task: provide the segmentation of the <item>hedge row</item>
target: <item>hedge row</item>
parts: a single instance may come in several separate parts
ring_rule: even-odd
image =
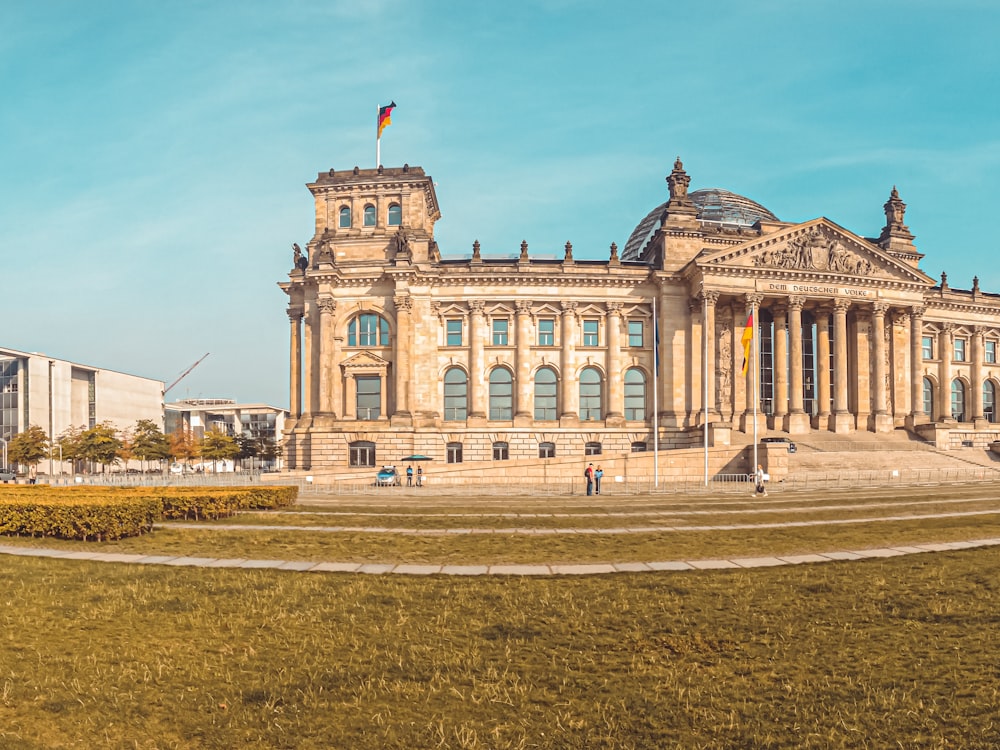
[[[83,540],[112,540],[149,532],[156,521],[165,518],[209,519],[229,516],[240,510],[277,508],[291,505],[297,497],[297,487],[255,487],[221,488],[206,487],[130,488],[77,487],[59,488],[37,485],[0,488],[0,535],[21,535]]]

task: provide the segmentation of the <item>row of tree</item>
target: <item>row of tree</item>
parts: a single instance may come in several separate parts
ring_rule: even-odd
[[[88,429],[71,427],[52,441],[41,427],[32,425],[8,441],[8,463],[26,466],[34,470],[41,461],[48,459],[72,462],[75,471],[98,466],[103,470],[120,462],[139,461],[144,471],[149,465],[170,460],[188,465],[193,459],[213,462],[230,459],[271,464],[281,455],[281,447],[270,438],[245,435],[234,437],[216,429],[208,430],[201,439],[196,439],[191,431],[182,428],[166,435],[153,420],[138,420],[132,429],[117,430],[110,423],[104,422]]]

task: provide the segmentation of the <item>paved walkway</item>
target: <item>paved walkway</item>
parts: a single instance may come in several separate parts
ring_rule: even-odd
[[[264,569],[317,572],[406,575],[495,576],[546,576],[611,574],[615,573],[734,569],[745,569],[837,561],[845,561],[957,550],[1000,545],[1000,537],[977,540],[866,549],[770,557],[580,564],[529,564],[473,565],[395,564],[298,561],[233,558],[217,558],[92,552],[0,545],[0,554],[61,559],[147,565],[189,566],[212,568]]]

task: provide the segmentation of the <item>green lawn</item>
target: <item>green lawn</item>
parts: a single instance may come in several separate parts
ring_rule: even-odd
[[[379,576],[137,566],[17,557],[0,557],[3,598],[0,661],[0,748],[884,748],[995,748],[1000,746],[1000,547],[882,559],[736,571],[701,571],[551,578]],[[252,557],[317,555],[324,559],[508,559],[669,559],[769,552],[860,548],[877,544],[1000,536],[997,516],[924,521],[852,524],[747,532],[680,532],[656,535],[462,538],[293,532],[165,530],[122,543],[76,547],[211,553]],[[820,515],[834,501],[815,501]]]

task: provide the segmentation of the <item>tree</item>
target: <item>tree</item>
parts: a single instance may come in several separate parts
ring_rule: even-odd
[[[220,430],[214,428],[206,432],[200,443],[200,452],[202,457],[212,461],[214,465],[218,460],[233,459],[239,452],[239,448],[235,439]]]
[[[84,431],[84,427],[74,427],[70,426],[56,440],[52,450],[55,455],[57,448],[62,450],[59,453],[61,460],[71,462],[74,473],[80,470],[79,464],[84,458],[81,452],[82,446],[82,436]]]
[[[194,438],[193,434],[190,429],[180,427],[169,436],[170,449],[169,447],[170,456],[177,462],[183,460],[186,464],[193,458],[199,456],[199,444]]]
[[[119,453],[122,447],[122,443],[118,436],[114,427],[108,422],[104,422],[83,432],[80,437],[80,456],[84,459],[102,465],[102,470],[117,462]]]
[[[159,461],[169,458],[171,454],[171,445],[169,439],[155,422],[151,420],[141,419],[136,422],[132,437],[132,453],[142,461]]]
[[[265,465],[270,465],[283,455],[283,446],[270,437],[264,437],[260,439],[261,445],[260,456]]]
[[[44,458],[48,456],[48,448],[49,438],[43,429],[36,425],[31,425],[27,429],[16,435],[9,441],[7,453],[8,461],[29,466],[33,477],[36,472],[38,463]]]

